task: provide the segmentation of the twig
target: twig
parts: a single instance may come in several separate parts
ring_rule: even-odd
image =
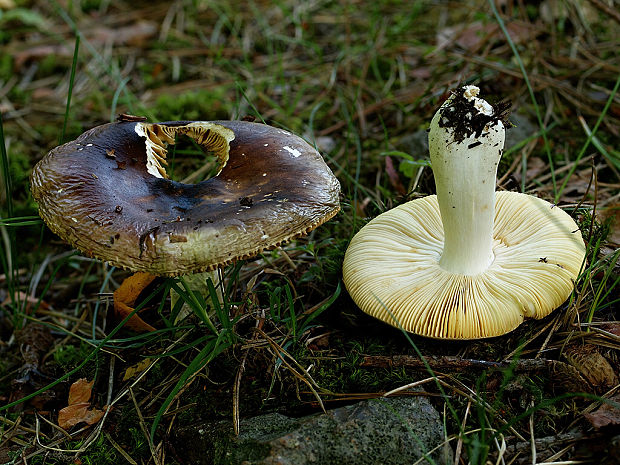
[[[134,404],[135,410],[138,416],[140,428],[142,430],[143,434],[147,441],[151,452],[151,455],[156,465],[161,465],[153,442],[150,435],[147,430],[145,422],[141,411],[134,395],[131,385],[128,389],[131,398]]]
[[[456,371],[463,371],[473,369],[505,369],[512,366],[515,371],[528,372],[535,372],[548,371],[550,366],[556,362],[555,360],[539,359],[525,359],[513,361],[502,361],[498,362],[472,359],[466,359],[455,356],[425,356],[426,360],[432,369]],[[400,367],[425,369],[425,365],[423,361],[415,356],[403,355],[394,355],[392,356],[364,356],[360,366],[364,367],[385,368]]]
[[[620,23],[620,14],[617,10],[610,7],[600,0],[589,0],[593,5],[607,15],[613,18],[616,22]]]
[[[531,446],[530,448],[532,461],[532,465],[536,465],[537,461],[537,453],[535,436],[534,427],[534,413],[532,413],[529,418],[530,440]],[[529,406],[531,409],[534,405],[534,403],[532,399]]]
[[[454,456],[454,465],[458,465],[461,454],[463,442],[463,435],[459,433],[459,438],[457,444]],[[464,432],[467,420],[470,410],[472,402],[469,399],[464,416],[461,425],[461,432]]]
[[[383,394],[384,397],[388,397],[403,391],[409,390],[414,387],[424,384],[428,382],[433,381],[437,378],[435,377],[431,377],[429,378],[428,378],[404,385],[389,391]]]
[[[239,398],[241,379],[245,370],[245,365],[249,351],[250,350],[245,350],[244,354],[236,374],[233,389],[233,427],[234,433],[237,437],[240,432],[240,417]]]
[[[105,437],[111,444],[116,450],[118,452],[132,465],[138,465],[138,464],[121,446],[117,444],[107,432],[103,432]]]

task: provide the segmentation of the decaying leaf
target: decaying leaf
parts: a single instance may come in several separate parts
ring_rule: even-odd
[[[116,316],[122,320],[128,316],[135,309],[133,307],[141,291],[149,285],[156,277],[146,272],[138,272],[124,280],[121,286],[113,293],[114,303],[114,309]],[[126,327],[138,332],[146,332],[155,331],[155,328],[146,322],[136,314],[133,314],[126,323]]]
[[[616,203],[608,206],[599,214],[599,220],[603,222],[608,220],[611,221],[611,229],[606,239],[608,245],[613,253],[618,246],[620,246],[620,203]]]
[[[41,301],[36,297],[34,297],[24,292],[20,291],[15,297],[15,300],[11,299],[8,295],[5,300],[0,303],[0,306],[4,307],[15,303],[21,306],[29,314],[33,306],[38,306],[37,308],[43,309],[45,310],[49,309],[49,304],[42,300]]]
[[[407,191],[400,180],[397,170],[394,167],[391,157],[387,156],[386,155],[385,160],[386,174],[387,172],[388,176],[391,184],[400,195],[405,195]]]
[[[14,332],[23,364],[15,372],[15,377],[10,381],[11,387],[9,400],[13,402],[41,389],[50,382],[45,372],[45,367],[41,367],[41,361],[55,341],[49,328],[31,321],[20,330]],[[44,410],[47,403],[57,399],[57,392],[53,389],[46,389],[29,400],[29,404],[40,410]]]
[[[620,323],[616,323],[610,322],[601,326],[601,329],[610,333],[617,336],[620,336]]]
[[[528,182],[534,179],[538,176],[543,173],[548,169],[548,165],[539,157],[532,157],[527,160],[527,169],[525,175]],[[519,170],[515,170],[512,174],[515,179],[520,183],[522,179],[522,172]]]
[[[70,428],[80,423],[84,422],[89,425],[97,423],[104,415],[104,411],[90,407],[90,398],[94,381],[88,381],[82,378],[72,384],[69,393],[68,406],[60,410],[58,417],[58,423],[61,428],[66,429]]]
[[[597,429],[605,426],[612,425],[616,426],[620,424],[620,408],[617,406],[620,405],[620,394],[617,394],[608,400],[614,404],[607,402],[592,413],[585,414],[586,419]]]
[[[123,376],[123,381],[126,381],[134,377],[145,370],[153,363],[153,359],[149,359],[147,358],[127,368]]]
[[[604,392],[619,384],[618,376],[614,369],[603,355],[598,351],[597,347],[591,344],[585,344],[567,348],[564,353],[564,356],[570,364],[576,368],[587,381],[591,384],[595,391],[600,392]]]
[[[86,33],[90,41],[95,44],[128,44],[136,46],[142,45],[146,41],[156,34],[158,30],[157,24],[153,22],[145,20],[138,20],[138,21],[125,26],[111,28],[103,26],[97,27]]]
[[[502,37],[502,30],[495,24],[485,24],[481,22],[476,22],[456,26],[446,27],[438,31],[437,38],[437,44],[441,49],[453,43],[465,50],[473,52],[481,48],[484,44]],[[541,32],[538,28],[532,24],[518,21],[515,21],[505,24],[512,40],[516,43],[521,43],[533,40]]]

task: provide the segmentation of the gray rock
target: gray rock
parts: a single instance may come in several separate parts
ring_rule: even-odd
[[[514,112],[509,115],[509,121],[514,125],[506,131],[506,135],[505,150],[506,150],[522,142],[537,133],[540,129],[537,124],[534,124],[528,117],[516,112]]]
[[[443,427],[438,413],[424,397],[401,397],[369,400],[353,405],[331,410],[326,413],[297,419],[278,414],[269,414],[241,421],[239,437],[234,436],[230,422],[221,422],[193,427],[182,427],[176,436],[177,454],[180,446],[187,463],[193,464],[238,465],[348,465],[399,465],[412,464],[444,441]],[[437,465],[451,463],[451,451],[445,446],[429,454]],[[421,460],[423,464],[432,462]]]
[[[419,160],[428,159],[429,155],[428,140],[428,131],[425,129],[420,129],[412,133],[402,136],[398,142],[398,148],[411,155],[414,159]]]

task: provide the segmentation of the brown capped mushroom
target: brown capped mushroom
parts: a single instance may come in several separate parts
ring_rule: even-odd
[[[31,178],[32,193],[39,206],[39,213],[52,231],[87,255],[130,270],[147,272],[159,276],[176,276],[216,269],[237,260],[248,258],[309,232],[335,215],[339,209],[339,183],[316,150],[303,140],[287,131],[263,124],[239,121],[149,123],[142,121],[121,121],[92,128],[73,141],[53,149],[35,166]],[[168,179],[165,169],[168,144],[174,144],[175,136],[184,134],[218,159],[221,171],[214,177],[196,184],[185,184]]]
[[[40,214],[52,231],[87,255],[121,267],[162,276],[174,276],[214,269],[240,259],[248,258],[308,232],[334,216],[339,209],[339,184],[317,151],[300,138],[286,131],[266,125],[241,121],[169,122],[165,123],[125,122],[110,123],[91,129],[75,140],[54,149],[35,166],[31,179],[32,195],[39,204]],[[184,184],[167,179],[165,172],[166,145],[174,143],[176,134],[185,134],[216,156],[222,166],[218,176],[196,184]]]

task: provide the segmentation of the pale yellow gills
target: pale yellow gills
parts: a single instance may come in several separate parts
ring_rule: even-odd
[[[494,260],[486,270],[476,275],[465,275],[448,272],[439,266],[444,234],[436,195],[409,202],[382,214],[368,223],[353,239],[346,253],[343,269],[344,282],[352,298],[363,311],[392,325],[428,337],[447,339],[470,339],[497,336],[513,330],[526,318],[542,318],[563,303],[571,294],[585,254],[585,247],[579,229],[570,216],[560,209],[539,198],[512,192],[496,192],[493,244]]]

